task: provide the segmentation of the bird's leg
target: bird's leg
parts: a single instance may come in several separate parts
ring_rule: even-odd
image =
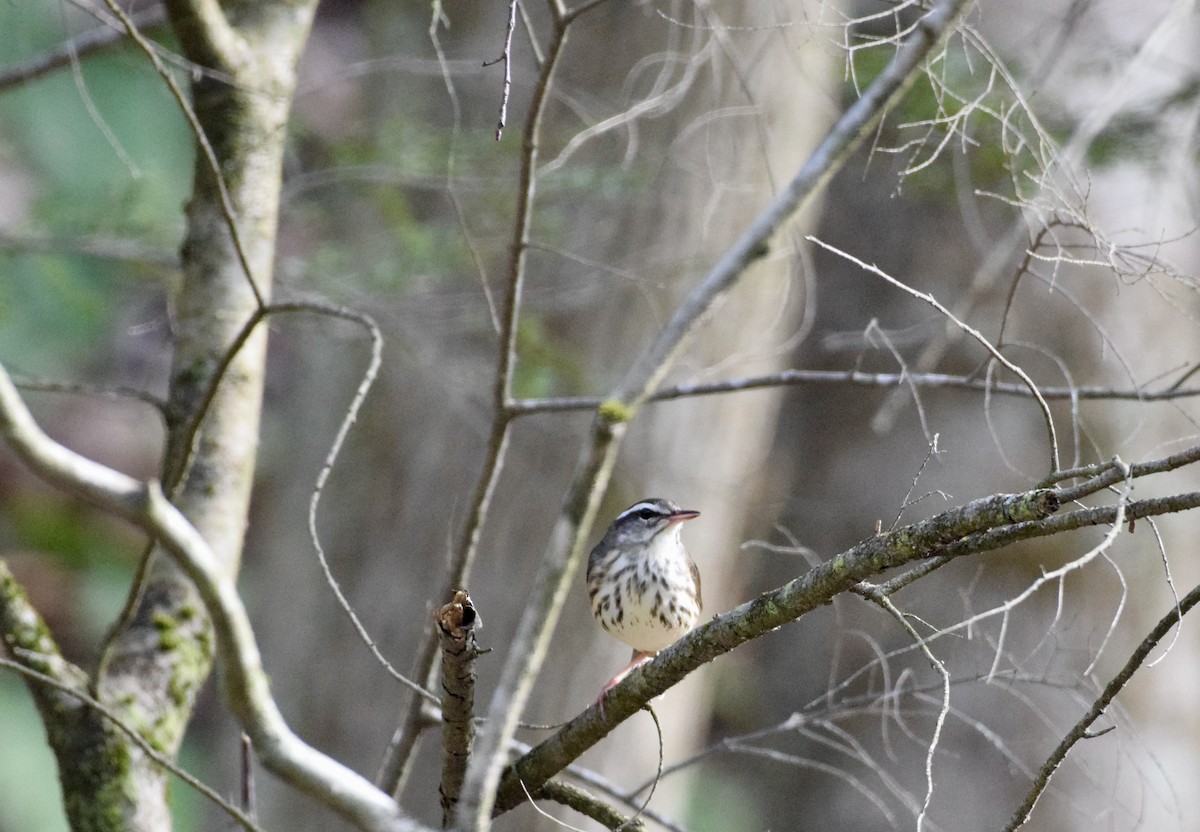
[[[605,699],[610,690],[618,684],[634,669],[655,657],[657,653],[641,651],[634,649],[630,662],[606,683],[599,694],[597,701],[602,718],[605,716],[604,709]]]

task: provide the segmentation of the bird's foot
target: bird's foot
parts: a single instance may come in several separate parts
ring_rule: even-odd
[[[655,654],[635,650],[630,662],[604,685],[595,703],[598,707],[602,718],[605,718],[605,700],[610,690],[620,683],[631,671],[654,658]]]

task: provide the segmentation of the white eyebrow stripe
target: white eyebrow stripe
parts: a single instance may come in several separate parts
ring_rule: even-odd
[[[659,508],[653,501],[643,501],[636,504],[620,514],[616,519],[619,521],[629,516],[634,514],[643,509],[650,509],[658,514],[662,514]]]

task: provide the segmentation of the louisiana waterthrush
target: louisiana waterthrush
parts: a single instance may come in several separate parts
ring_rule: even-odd
[[[682,509],[669,500],[654,498],[640,501],[619,514],[590,554],[587,569],[587,588],[594,616],[605,630],[634,649],[630,663],[606,684],[601,693],[601,706],[605,694],[634,668],[648,660],[692,629],[698,622],[702,605],[700,574],[681,541],[681,522],[698,517],[700,512]]]

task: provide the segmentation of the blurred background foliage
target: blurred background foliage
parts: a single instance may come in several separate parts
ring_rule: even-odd
[[[500,51],[504,4],[441,4],[448,23],[437,33],[454,85],[450,96],[429,35],[430,5],[340,0],[323,3],[297,95],[279,236],[277,297],[316,297],[370,311],[386,333],[385,367],[326,491],[320,523],[334,569],[365,623],[400,669],[411,663],[486,442],[494,355],[493,320],[510,241],[520,133],[535,63],[518,33],[508,128],[495,142],[501,69],[480,67]],[[890,46],[841,51],[842,19],[827,4],[792,2],[751,7],[715,2],[739,64],[689,3],[611,4],[581,21],[548,116],[540,179],[515,388],[518,396],[602,394],[731,239],[891,56]],[[1045,463],[1041,424],[1028,402],[931,391],[882,431],[874,421],[888,392],[824,387],[659,405],[633,426],[606,512],[657,492],[704,511],[705,528],[689,529],[712,613],[795,576],[804,564],[789,542],[827,556],[888,525],[984,494],[1028,487]],[[175,259],[191,177],[192,142],[168,93],[138,52],[122,46],[0,94],[0,358],[24,377],[165,392]],[[795,827],[889,829],[909,823],[934,710],[918,693],[935,678],[920,658],[902,657],[845,689],[875,706],[841,710],[830,690],[875,656],[908,644],[908,636],[866,605],[843,602],[712,664],[669,695],[667,763],[718,739],[809,714],[812,728],[779,737],[775,756],[721,753],[661,785],[655,804],[696,831]],[[303,525],[309,491],[368,354],[358,332],[340,323],[295,316],[274,319],[259,476],[242,583],[284,711],[306,738],[372,776],[406,699],[361,650],[322,582]],[[970,321],[996,335],[1012,278],[973,288],[971,274],[1018,212],[1003,201],[1040,171],[1032,121],[975,50],[954,48],[938,66],[937,84],[921,78],[795,230],[822,238],[948,301],[973,298]],[[981,828],[1007,816],[1052,727],[1076,712],[1078,681],[1122,596],[1123,576],[1149,585],[1100,667],[1106,669],[1168,604],[1155,547],[1141,536],[1121,550],[1113,572],[1084,577],[1059,630],[1053,598],[1037,599],[1008,635],[1016,661],[1006,685],[963,685],[946,738],[934,815],[944,827]],[[840,259],[795,243],[747,279],[681,359],[671,380],[709,380],[786,367],[893,371],[941,333],[944,320]],[[1185,364],[1197,354],[1195,294],[1170,281],[1120,280],[1085,263],[1062,263],[1020,286],[1010,318],[1015,355],[1043,382],[1123,385]],[[127,528],[43,487],[0,453],[0,548],[73,660],[88,661],[119,605],[143,541]],[[1142,95],[1089,144],[1089,206],[1114,229],[1140,228],[1185,270],[1195,271],[1195,209],[1195,162],[1196,53],[1179,47]],[[982,5],[977,19],[1049,135],[1064,142],[1122,69],[1092,55],[1130,59],[1147,34],[1140,3]],[[512,631],[588,417],[534,416],[519,423],[471,592],[487,623],[483,641],[502,649]],[[163,430],[154,408],[136,401],[39,392],[28,397],[47,430],[77,449],[139,477],[155,475]],[[0,673],[0,831],[62,828],[52,761],[20,680]],[[948,568],[904,599],[940,626],[1011,595],[1083,545],[1076,541],[1025,547]],[[1195,433],[1194,406],[1141,410],[1055,404],[1068,456],[1133,459]],[[597,635],[577,586],[529,718],[556,723],[590,702],[622,652]],[[1132,786],[1098,763],[1081,795],[1102,793],[1123,823],[1137,794],[1193,781],[1197,721],[1172,709],[1179,739],[1146,751],[1164,729],[1157,720],[1131,743]],[[0,4],[0,70],[96,24],[69,5]],[[211,689],[202,699],[182,757],[185,766],[226,794],[236,787],[237,732]],[[584,760],[629,786],[653,775],[656,745],[645,720],[633,719]],[[580,130],[676,84],[678,99],[552,163]],[[282,828],[331,828],[336,821],[262,778],[264,811]],[[993,632],[942,646],[947,664],[965,681],[987,674]],[[436,742],[425,741],[407,794],[428,820],[436,815]],[[877,694],[900,678],[914,691],[890,734]],[[179,830],[223,823],[176,785]],[[979,365],[979,351],[959,343],[936,369],[967,374]],[[977,108],[932,164],[904,172],[929,156],[967,100]],[[1055,829],[1091,829],[1088,811],[1050,807]],[[895,21],[884,16],[857,31],[858,43],[891,34]],[[501,661],[482,662],[479,701],[486,701]],[[1146,719],[1169,694],[1152,692],[1130,710]],[[934,432],[943,451],[912,488]],[[697,53],[705,65],[686,87],[681,79]],[[852,3],[845,13],[881,13],[885,4]],[[1185,541],[1195,520],[1163,522]]]

